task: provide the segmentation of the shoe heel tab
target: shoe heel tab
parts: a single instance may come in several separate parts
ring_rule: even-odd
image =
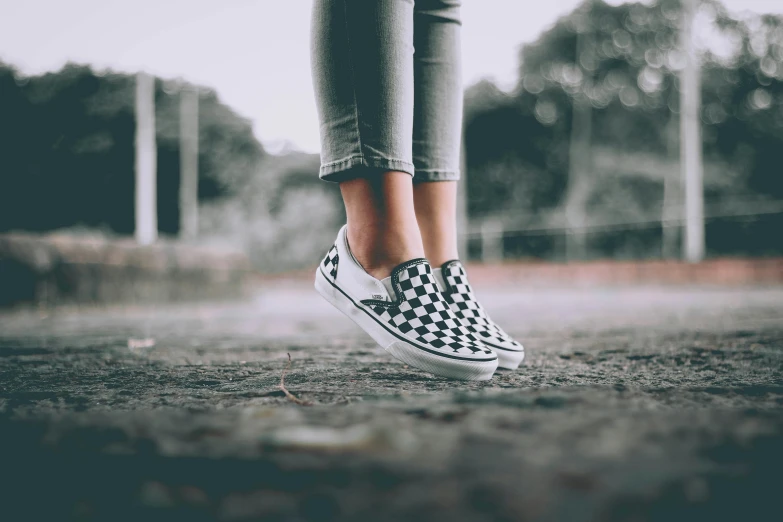
[[[464,267],[459,259],[453,259],[448,261],[447,261],[440,266],[441,270],[446,271],[453,267],[462,268]]]
[[[430,273],[432,270],[428,260],[425,258],[415,258],[400,264],[393,268],[391,272],[393,279],[396,273],[397,274],[413,266],[424,264],[429,270]]]

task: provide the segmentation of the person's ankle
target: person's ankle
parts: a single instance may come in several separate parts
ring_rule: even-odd
[[[352,228],[349,223],[347,234],[350,251],[356,260],[368,274],[379,280],[390,276],[393,269],[399,265],[412,259],[424,257],[424,251],[417,228],[400,226],[381,229],[356,227]]]
[[[427,258],[430,262],[433,268],[439,268],[447,262],[460,259],[457,252],[451,252],[449,251],[433,254],[427,251]]]

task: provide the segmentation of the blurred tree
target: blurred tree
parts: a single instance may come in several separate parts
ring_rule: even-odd
[[[678,170],[677,128],[671,124],[678,118],[677,76],[684,59],[677,46],[681,4],[676,0],[660,0],[647,4],[609,5],[599,0],[588,0],[541,35],[537,41],[520,48],[519,82],[513,93],[505,94],[486,81],[470,87],[466,94],[465,129],[471,216],[499,216],[511,227],[540,226],[565,227],[565,202],[572,196],[569,191],[569,151],[575,100],[589,107],[591,127],[588,146],[577,156],[590,180],[581,199],[586,207],[587,225],[647,221],[661,219],[665,180]],[[707,205],[726,205],[741,198],[783,199],[783,181],[780,168],[783,158],[783,17],[763,15],[734,19],[718,1],[704,0],[698,14],[696,30],[704,63],[702,120],[704,124],[705,188]],[[629,255],[629,248],[593,233],[592,246],[596,253]],[[656,250],[661,234],[637,233],[634,250],[639,256]]]
[[[322,182],[318,177],[320,161],[319,155],[292,151],[284,154],[267,156],[261,163],[262,176],[256,176],[235,196],[216,200],[202,207],[200,219],[203,224],[204,240],[213,243],[226,243],[244,248],[254,266],[266,272],[282,271],[310,267],[322,256],[341,224],[345,223],[345,214],[337,184]]]
[[[120,234],[132,234],[134,225],[134,78],[130,75],[109,72],[99,73],[88,67],[68,64],[60,71],[27,78],[0,62],[0,227],[0,231],[15,230],[43,231],[78,226],[103,229]],[[253,135],[250,123],[221,103],[213,91],[201,88],[199,138],[199,198],[205,201],[239,192],[257,173],[266,153]],[[158,161],[158,194],[159,228],[162,233],[176,234],[179,226],[178,203],[179,167],[178,82],[156,80],[156,110]]]
[[[26,78],[11,66],[0,65],[0,231],[19,230],[42,232],[65,228],[95,230],[124,235],[134,233],[134,76],[109,72],[98,73],[87,67],[69,64],[60,71]],[[329,245],[317,239],[332,236],[345,217],[336,187],[318,180],[319,155],[294,152],[277,156],[267,154],[252,133],[251,124],[221,103],[213,91],[199,87],[199,158],[200,240],[209,244],[219,243],[246,250],[257,268],[272,271],[309,266]],[[177,234],[179,225],[179,91],[189,86],[180,81],[156,80],[157,185],[159,229],[163,234]]]

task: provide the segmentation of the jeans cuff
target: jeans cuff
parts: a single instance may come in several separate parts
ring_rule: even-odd
[[[426,170],[416,169],[413,181],[415,183],[429,182],[446,181],[458,181],[460,178],[460,170]]]
[[[403,160],[383,158],[371,157],[362,154],[358,154],[339,160],[321,165],[319,172],[319,177],[325,181],[336,182],[344,181],[350,179],[370,176],[378,172],[399,171],[414,175],[414,167],[412,163]]]

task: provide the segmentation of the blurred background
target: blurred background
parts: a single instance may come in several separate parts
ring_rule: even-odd
[[[464,0],[462,36],[465,92],[463,178],[460,187],[461,248],[472,281],[492,318],[526,347],[525,367],[473,384],[435,377],[395,360],[312,290],[312,274],[345,218],[338,185],[319,181],[319,130],[310,74],[310,0],[0,0],[0,462],[11,479],[0,504],[0,520],[149,521],[290,521],[457,522],[530,520],[640,522],[768,520],[779,510],[783,442],[783,0]]]
[[[759,0],[549,1],[482,0],[464,5],[465,112],[464,116],[463,251],[472,260],[685,259],[783,255],[783,2]],[[22,3],[1,2],[0,31],[0,233],[50,235],[148,243],[169,241],[245,253],[253,270],[272,273],[308,268],[315,264],[345,217],[336,185],[318,181],[318,125],[310,81],[309,52],[310,1],[138,1],[79,0],[63,3],[33,0]]]

